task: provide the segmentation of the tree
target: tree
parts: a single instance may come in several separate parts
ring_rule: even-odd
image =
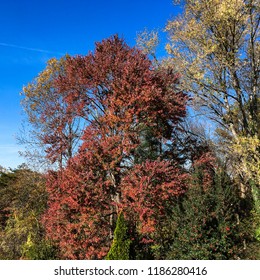
[[[182,88],[192,94],[194,103],[204,109],[210,119],[214,120],[229,137],[229,148],[233,154],[232,144],[240,144],[240,137],[259,137],[259,94],[260,45],[259,41],[260,29],[260,16],[258,0],[197,0],[195,1],[185,1],[184,14],[173,20],[168,21],[166,29],[170,36],[170,41],[167,45],[167,50],[171,57],[166,63],[174,64],[182,75]],[[250,180],[245,175],[244,169],[248,169],[247,165],[241,165],[239,161],[234,161],[235,169],[246,181]],[[250,196],[250,190],[240,190]]]
[[[68,55],[58,60],[54,58],[49,60],[46,67],[33,81],[23,88],[22,94],[24,97],[21,103],[27,115],[30,128],[23,128],[19,137],[20,143],[27,146],[26,150],[23,154],[31,163],[36,161],[36,164],[45,165],[49,160],[51,164],[57,162],[60,167],[65,165],[68,159],[73,156],[78,146],[84,125],[80,117],[75,118],[75,113],[73,109],[68,110],[65,98],[65,93],[57,91],[56,82],[59,76],[64,75],[64,65],[69,57]]]
[[[144,163],[136,165],[135,159],[138,149],[142,143],[142,133],[148,128],[153,132],[153,136],[161,146],[168,141],[172,141],[173,132],[185,116],[187,96],[183,93],[176,90],[177,77],[170,68],[154,69],[150,60],[138,49],[130,47],[116,35],[97,44],[94,52],[86,56],[69,57],[66,61],[64,75],[60,75],[56,83],[56,92],[64,93],[65,107],[69,112],[73,110],[75,119],[79,116],[87,123],[82,138],[82,143],[76,155],[69,160],[67,166],[55,173],[50,173],[48,182],[49,202],[49,208],[45,215],[44,221],[48,235],[58,243],[62,249],[62,256],[68,258],[103,258],[107,253],[111,244],[117,216],[121,209],[129,208],[129,202],[133,198],[131,194],[138,191],[139,172],[144,184],[144,190],[139,193],[140,199],[135,205],[139,212],[143,210],[139,207],[143,196],[148,194],[148,189],[153,190],[157,193],[158,213],[163,214],[163,199],[178,195],[182,190],[181,178],[169,177],[177,182],[169,182],[164,173],[169,174],[171,170],[180,175],[181,173],[173,161],[168,163],[160,160],[160,153],[157,160],[149,162],[143,159]],[[156,223],[156,215],[150,220],[147,215],[139,223],[140,231],[148,235],[147,240],[151,239],[148,234],[153,231]],[[149,207],[153,207],[152,197],[150,197],[146,212],[150,211]],[[158,180],[165,180],[162,189]],[[144,168],[148,168],[147,175]],[[162,191],[161,195],[156,188]],[[52,134],[55,135],[55,127]]]
[[[170,36],[170,42],[167,46],[168,53],[172,56],[167,63],[173,63],[183,75],[182,88],[190,92],[193,96],[194,104],[217,124],[217,133],[221,141],[215,144],[215,148],[229,166],[229,171],[240,184],[240,195],[244,198],[252,198],[254,203],[256,235],[259,230],[259,178],[258,174],[259,166],[259,139],[260,135],[259,110],[260,44],[260,8],[257,0],[238,0],[227,1],[213,0],[209,1],[197,0],[195,1],[181,1],[185,3],[183,16],[168,22],[166,29]]]
[[[0,175],[0,198],[1,196],[0,203],[0,213],[1,229],[2,231],[5,227],[8,219],[9,213],[10,215],[9,202],[13,200],[14,194],[13,196],[14,191],[11,187],[10,181],[11,182],[12,182],[14,175],[13,177],[13,173],[5,172],[3,168],[2,169]]]
[[[243,172],[248,178],[250,178],[249,184],[252,190],[252,197],[254,201],[254,207],[253,211],[254,219],[253,223],[255,228],[255,233],[256,237],[260,242],[260,188],[259,190],[260,182],[260,140],[257,136],[251,137],[250,136],[244,137],[240,136],[237,141],[233,146],[233,148],[235,155],[241,162],[244,167]]]
[[[118,217],[114,234],[114,238],[110,249],[106,257],[107,260],[129,260],[130,258],[130,250],[131,240],[129,239],[128,232],[128,228],[122,212],[121,212]]]
[[[32,171],[25,167],[21,166],[20,167],[5,174],[1,174],[0,178],[1,196],[0,207],[1,219],[0,242],[0,257],[1,259],[42,258],[42,259],[54,257],[54,248],[50,242],[46,242],[44,230],[40,222],[40,216],[46,210],[47,194],[45,187],[45,181],[42,175]],[[34,246],[34,255],[28,253]]]
[[[253,229],[249,213],[245,207],[245,201],[238,196],[238,186],[230,178],[222,167],[216,164],[216,160],[211,155],[204,155],[198,157],[192,166],[188,189],[183,195],[178,197],[176,203],[171,205],[172,208],[163,222],[161,228],[156,237],[161,242],[157,242],[153,247],[154,254],[157,259],[241,259],[253,259],[257,258],[257,252],[252,248],[258,248],[253,235]]]
[[[158,63],[160,61],[157,60],[156,53],[156,48],[159,44],[159,40],[158,31],[148,31],[146,28],[144,31],[139,33],[136,40],[137,44],[137,47],[141,49],[145,54],[149,55],[153,56],[152,57],[158,65]]]
[[[132,223],[134,223],[143,238],[143,241],[148,243],[153,242],[153,232],[155,232],[157,227],[160,228],[160,222],[167,210],[167,206],[175,202],[175,198],[184,193],[186,189],[187,174],[186,174],[178,167],[169,162],[160,160],[152,161],[147,160],[141,164],[136,164],[122,180],[122,203],[125,210],[131,218]]]

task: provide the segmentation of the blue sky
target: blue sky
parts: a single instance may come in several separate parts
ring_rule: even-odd
[[[98,0],[10,0],[0,2],[0,101],[0,165],[13,168],[25,161],[17,152],[23,148],[17,144],[16,136],[19,132],[23,118],[20,103],[20,93],[23,86],[32,80],[45,66],[47,60],[53,57],[59,58],[63,54],[68,53],[72,55],[79,54],[86,54],[94,48],[94,43],[110,36],[116,33],[124,37],[127,43],[133,47],[137,33],[145,29],[163,29],[167,20],[173,17],[179,11],[177,7],[173,5],[171,0],[112,0],[108,1]],[[163,44],[159,51],[163,55]]]

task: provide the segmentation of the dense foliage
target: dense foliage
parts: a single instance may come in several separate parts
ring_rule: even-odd
[[[55,249],[51,241],[45,240],[45,232],[40,220],[41,220],[41,214],[45,211],[47,203],[47,194],[45,186],[45,180],[41,174],[34,172],[23,166],[22,166],[15,170],[0,174],[0,212],[1,218],[0,241],[0,259],[51,259],[55,258]]]
[[[186,1],[183,17],[168,22],[167,29],[170,35],[170,42],[167,46],[170,58],[161,62],[156,57],[155,48],[158,41],[158,34],[145,31],[138,44],[143,50],[130,46],[116,35],[97,43],[94,51],[84,56],[65,56],[59,60],[52,59],[34,81],[24,88],[23,106],[28,116],[36,146],[42,150],[41,161],[47,163],[49,170],[43,174],[22,166],[14,170],[2,170],[0,174],[0,258],[5,259],[220,259],[260,259],[259,230],[260,226],[259,185],[259,89],[256,85],[259,80],[259,9],[254,1],[199,1]],[[187,115],[192,103],[217,123],[217,138],[210,140],[196,126],[192,125]],[[30,159],[37,157],[29,150]]]

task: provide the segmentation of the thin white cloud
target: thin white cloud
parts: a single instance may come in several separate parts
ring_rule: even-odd
[[[0,155],[6,154],[10,154],[17,153],[21,150],[21,146],[15,145],[7,145],[4,144],[0,145]]]
[[[33,48],[17,45],[5,43],[0,42],[0,46],[13,48],[26,50],[29,51],[33,51],[42,53],[51,54],[64,55],[64,53],[57,52],[53,51],[40,49],[36,48]]]

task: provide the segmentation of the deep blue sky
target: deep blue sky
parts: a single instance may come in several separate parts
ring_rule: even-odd
[[[59,57],[63,54],[68,53],[72,55],[77,54],[85,54],[94,49],[94,43],[110,36],[116,33],[125,38],[126,42],[132,46],[135,44],[136,34],[145,29],[163,29],[167,20],[174,16],[179,11],[177,7],[172,5],[171,0],[70,0],[9,0],[0,2],[0,109],[0,165],[13,168],[25,161],[18,155],[18,151],[23,148],[17,145],[15,135],[19,133],[23,117],[20,102],[20,93],[23,86],[32,80],[45,66],[46,61],[52,57]],[[160,51],[163,55],[163,44]]]

